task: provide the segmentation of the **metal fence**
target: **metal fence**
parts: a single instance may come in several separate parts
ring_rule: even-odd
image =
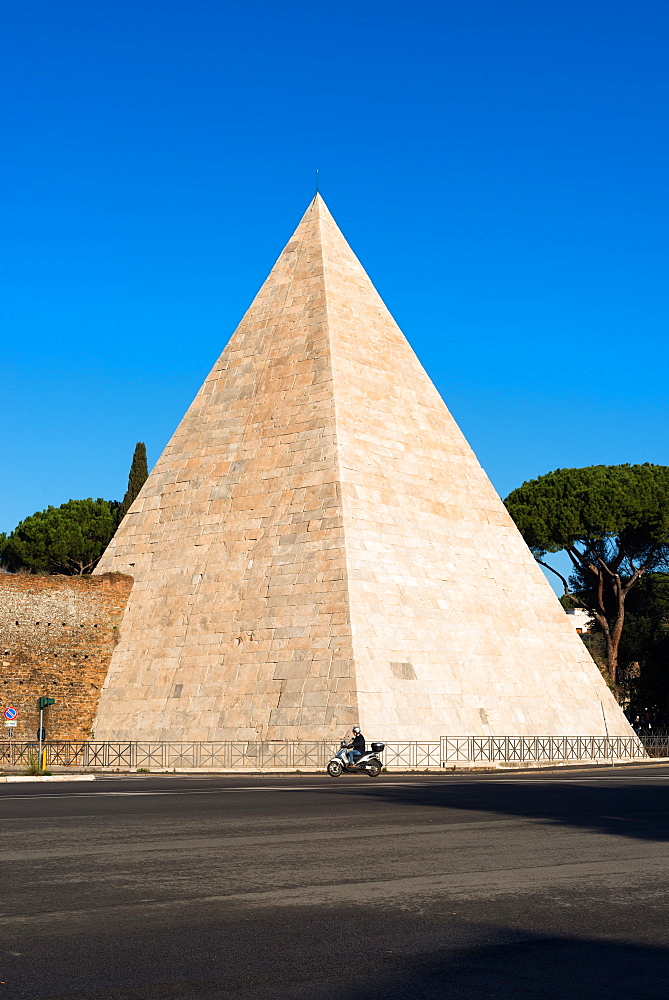
[[[640,759],[648,756],[644,741],[634,737],[566,737],[444,737],[441,741],[441,766],[452,766],[461,763],[514,763],[617,760]],[[659,752],[652,756],[661,756]]]
[[[194,742],[53,742],[45,744],[47,766],[71,766],[87,768],[153,769],[162,770],[177,768],[247,770],[274,768],[293,770],[303,768],[324,768],[333,754],[339,747],[339,743],[321,742],[252,742],[248,741]],[[38,752],[36,743],[7,742],[0,744],[0,764],[18,765],[27,764]]]
[[[238,771],[324,769],[332,755],[339,749],[339,741],[288,742],[268,741],[172,742],[168,743],[135,741],[123,742],[82,741],[78,742],[51,742],[44,745],[47,766],[129,770],[214,769]],[[669,756],[669,735],[638,737],[443,737],[438,741],[416,741],[388,742],[382,756],[384,765],[390,769],[419,769],[471,765],[630,760]],[[37,742],[0,741],[0,767],[28,765],[37,757]]]
[[[654,733],[649,735],[642,734],[640,738],[646,753],[650,757],[669,757],[669,732],[665,735],[658,735]]]

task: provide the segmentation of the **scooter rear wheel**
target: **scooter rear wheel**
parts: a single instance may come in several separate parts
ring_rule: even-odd
[[[368,764],[366,770],[369,776],[374,777],[378,777],[382,770],[381,765],[378,761],[373,761]]]
[[[338,760],[333,760],[328,763],[327,767],[327,771],[329,775],[333,777],[337,777],[341,775],[343,770],[342,765]]]

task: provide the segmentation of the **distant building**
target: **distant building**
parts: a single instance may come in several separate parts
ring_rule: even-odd
[[[578,635],[588,631],[594,620],[592,613],[582,608],[573,608],[566,611],[567,615],[569,615]]]

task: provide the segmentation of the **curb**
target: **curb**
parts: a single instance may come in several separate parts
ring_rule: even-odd
[[[63,775],[41,776],[4,776],[0,777],[0,783],[21,782],[52,782],[75,781],[92,781],[96,780],[95,775],[89,774],[78,774],[76,775]]]

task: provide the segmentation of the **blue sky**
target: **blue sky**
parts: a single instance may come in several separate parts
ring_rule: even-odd
[[[1,531],[38,509],[84,496],[122,497],[134,443],[144,439],[152,465],[312,197],[316,166],[330,209],[432,377],[502,496],[525,480],[558,467],[645,461],[669,464],[667,380],[668,80],[669,7],[664,2],[471,0],[318,4],[211,0],[21,0],[0,10],[3,232],[0,252],[3,396]]]

